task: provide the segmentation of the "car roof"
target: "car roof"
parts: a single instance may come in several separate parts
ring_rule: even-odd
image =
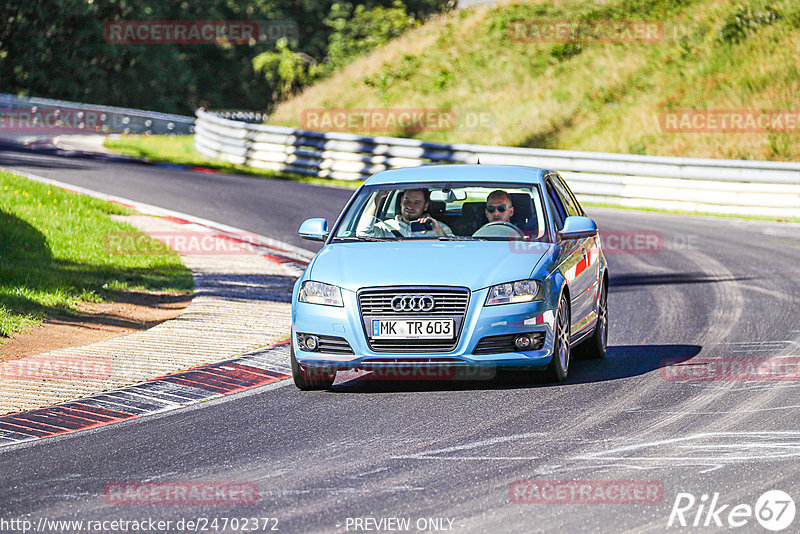
[[[503,165],[460,164],[456,165],[449,164],[447,165],[426,165],[381,171],[368,178],[363,185],[410,183],[447,182],[527,183],[541,184],[544,176],[551,171],[542,168],[523,166]]]

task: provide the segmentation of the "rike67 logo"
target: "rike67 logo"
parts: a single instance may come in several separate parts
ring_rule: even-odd
[[[792,524],[796,513],[795,502],[789,494],[780,490],[769,490],[757,498],[754,507],[746,503],[733,504],[720,502],[720,494],[715,492],[711,496],[703,493],[698,500],[693,493],[682,492],[677,494],[668,521],[667,527],[722,527],[733,529],[748,526],[747,531],[754,531],[753,518],[762,527],[770,531],[776,532],[784,530]]]

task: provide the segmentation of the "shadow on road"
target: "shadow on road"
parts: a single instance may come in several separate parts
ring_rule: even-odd
[[[653,274],[633,274],[611,275],[609,283],[609,291],[614,292],[629,287],[663,285],[703,284],[750,280],[754,277],[742,277],[722,276],[699,272],[677,272],[675,273]]]
[[[369,374],[353,379],[337,383],[331,391],[345,393],[384,393],[428,391],[500,390],[560,386],[616,380],[642,375],[659,369],[669,363],[680,363],[690,359],[697,355],[702,347],[695,345],[666,344],[664,345],[626,345],[609,347],[607,358],[600,360],[573,360],[570,367],[569,378],[561,383],[547,383],[543,378],[542,373],[518,371],[500,370],[491,380],[408,380],[403,378],[391,379],[375,379]],[[342,380],[341,374],[337,380]]]
[[[35,148],[26,146],[18,141],[0,138],[0,167],[17,168],[24,167],[29,168],[48,169],[88,170],[92,168],[80,160],[101,159],[104,156],[74,151],[65,151],[49,146],[45,147],[39,146]],[[40,155],[57,157],[60,159],[47,159],[39,157],[27,157],[31,155]]]

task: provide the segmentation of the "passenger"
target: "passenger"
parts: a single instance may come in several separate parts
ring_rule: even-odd
[[[392,219],[377,222],[369,228],[363,228],[359,225],[358,234],[381,238],[392,237],[429,237],[432,230],[437,236],[454,236],[453,232],[447,225],[436,220],[428,213],[430,198],[430,191],[425,188],[403,190],[401,197],[401,212]],[[365,215],[375,215],[382,199],[386,197],[391,191],[380,191],[376,196],[373,206],[365,210]],[[412,228],[412,223],[420,223],[428,228]]]

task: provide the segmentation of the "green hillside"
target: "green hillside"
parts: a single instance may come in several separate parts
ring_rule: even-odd
[[[522,3],[505,2],[495,7],[481,7],[443,14],[353,63],[278,107],[269,122],[298,127],[309,110],[324,108],[370,109],[374,108],[450,110],[457,117],[481,116],[485,121],[477,126],[411,131],[362,131],[366,134],[411,136],[426,140],[644,154],[746,159],[799,160],[800,152],[800,4],[795,0],[737,2],[716,0],[569,0]],[[711,125],[711,132],[695,132],[678,122],[678,128],[665,128],[665,114],[677,110],[734,110],[734,116],[756,116],[765,111],[794,111],[794,116],[762,123],[746,132],[733,132]],[[591,37],[579,42],[542,42],[537,31],[553,20],[579,24],[581,28],[613,28],[613,21],[637,26],[642,21],[658,24],[658,37],[640,40],[624,33],[604,41]]]

